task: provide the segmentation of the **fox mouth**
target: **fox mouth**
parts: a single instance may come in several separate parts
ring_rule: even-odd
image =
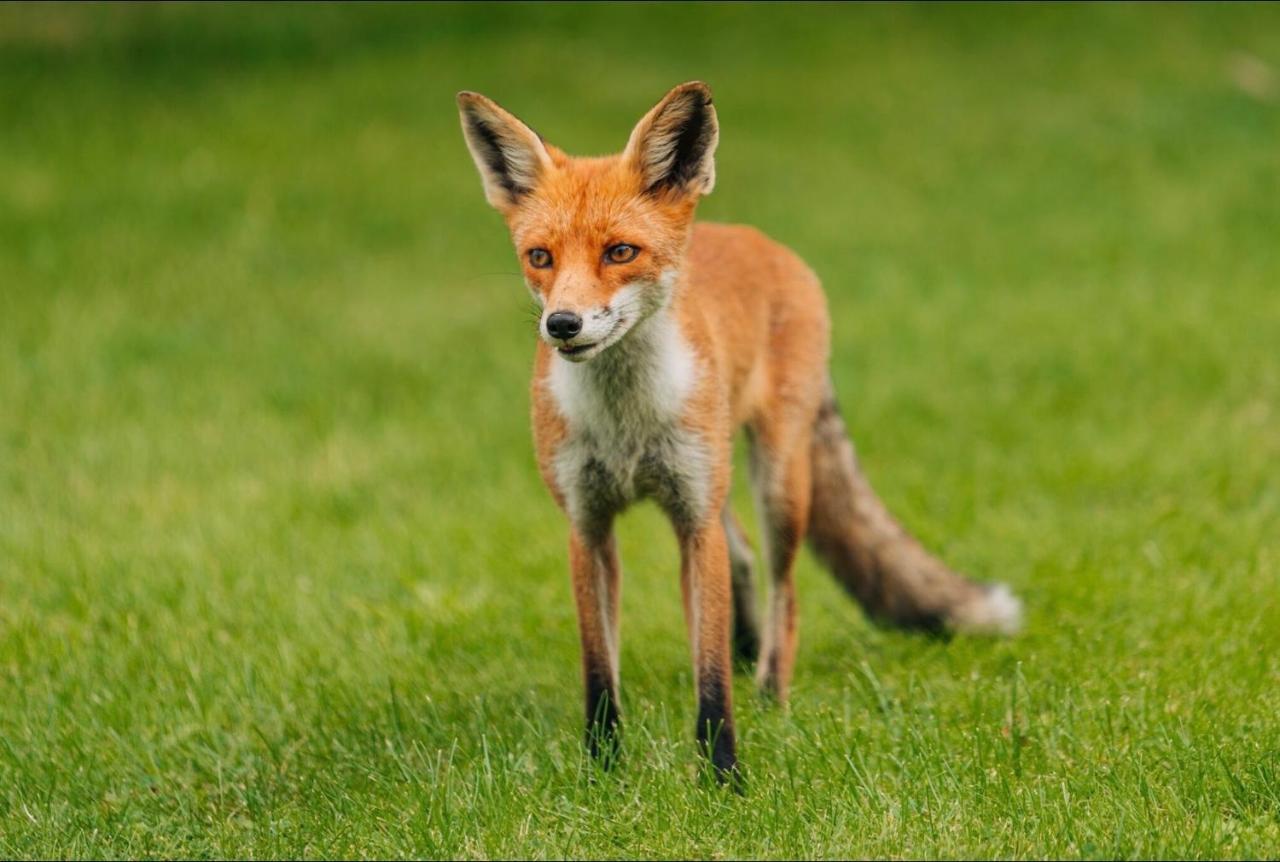
[[[627,318],[619,318],[604,336],[591,343],[570,345],[557,345],[555,349],[564,358],[577,361],[584,360],[614,343],[626,329]]]

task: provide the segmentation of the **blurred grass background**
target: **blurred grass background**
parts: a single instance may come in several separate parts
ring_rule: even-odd
[[[1280,543],[1280,7],[1263,5],[915,6],[649,5],[191,6],[3,5],[0,19],[0,856],[795,856],[1241,857],[1280,853]],[[713,85],[722,128],[717,187],[701,216],[755,224],[799,251],[826,281],[835,323],[834,376],[869,473],[890,506],[944,558],[980,577],[1009,581],[1028,605],[1028,631],[1015,641],[935,641],[874,629],[809,560],[801,568],[801,648],[791,712],[759,709],[744,679],[736,692],[748,797],[731,799],[694,781],[691,680],[679,606],[674,542],[651,507],[623,519],[625,767],[602,778],[581,761],[577,641],[565,563],[565,527],[533,468],[526,396],[534,337],[515,260],[498,216],[487,208],[459,133],[452,94],[463,87],[488,93],[573,154],[619,150],[635,120],[673,84],[698,77]]]

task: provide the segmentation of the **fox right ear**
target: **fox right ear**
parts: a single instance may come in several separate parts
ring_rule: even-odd
[[[698,80],[676,86],[639,122],[633,131],[624,153],[639,172],[644,186],[649,191],[672,189],[696,195],[711,193],[715,180],[714,154],[718,141],[718,124],[709,86]]]
[[[550,155],[537,133],[493,101],[478,93],[463,91],[457,97],[464,137],[482,179],[487,201],[502,212],[519,203],[520,199],[534,189],[542,173],[553,166]]]

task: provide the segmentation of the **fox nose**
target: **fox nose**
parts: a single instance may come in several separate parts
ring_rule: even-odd
[[[546,329],[550,337],[561,340],[568,340],[577,335],[582,329],[582,319],[574,312],[558,311],[549,315],[546,321]]]

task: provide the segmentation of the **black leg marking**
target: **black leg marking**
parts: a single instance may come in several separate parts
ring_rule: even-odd
[[[719,679],[709,674],[699,686],[699,703],[696,734],[700,748],[712,763],[718,779],[722,782],[734,779],[737,769],[735,736],[731,716],[728,709],[728,696]]]
[[[759,656],[760,646],[760,637],[753,616],[747,616],[754,613],[754,608],[749,612],[745,612],[739,606],[737,594],[735,592],[735,608],[733,632],[733,647],[735,662],[740,667],[751,667]]]
[[[761,639],[756,606],[754,583],[754,559],[749,543],[729,509],[726,508],[722,516],[730,556],[733,608],[732,645],[735,663],[739,668],[752,666],[759,655]]]
[[[586,746],[590,754],[606,768],[612,767],[619,755],[619,740],[620,718],[616,703],[616,695],[612,692],[607,675],[588,673],[586,683]]]

